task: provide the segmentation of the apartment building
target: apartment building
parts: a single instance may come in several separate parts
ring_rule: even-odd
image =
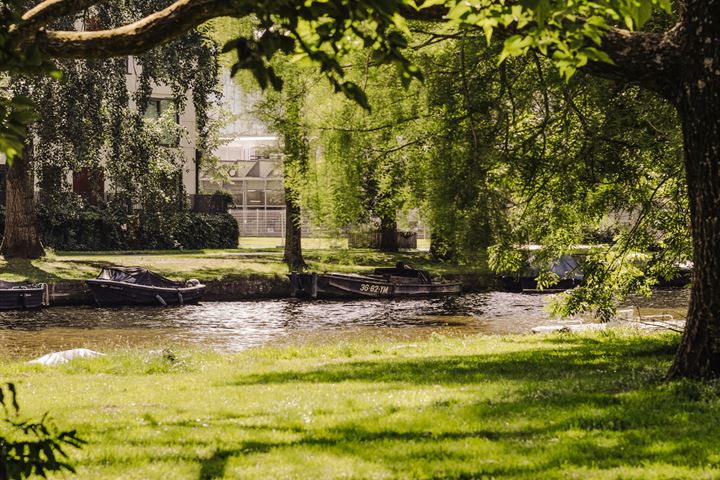
[[[227,142],[213,153],[220,163],[214,170],[220,170],[226,174],[221,180],[207,172],[201,172],[201,193],[212,193],[219,190],[232,194],[233,203],[230,213],[237,219],[243,236],[282,236],[284,232],[285,207],[279,139],[256,117],[255,108],[262,95],[259,91],[249,92],[238,85],[231,76],[229,71],[224,69],[221,78],[223,95],[222,102],[230,118],[222,133]]]

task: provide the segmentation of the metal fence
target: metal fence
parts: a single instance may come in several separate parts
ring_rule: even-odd
[[[241,237],[274,237],[283,238],[285,234],[285,224],[286,218],[284,209],[235,209],[231,208],[229,212],[238,222]],[[348,237],[348,245],[352,248],[380,248],[380,235],[379,231],[360,228],[346,233],[332,232],[322,227],[315,225],[305,219],[302,223],[302,236],[306,238],[317,237]],[[405,249],[417,249],[418,232],[413,231],[397,232],[398,247]]]
[[[241,237],[284,237],[285,229],[285,211],[280,209],[276,210],[256,209],[229,209],[230,214],[237,220]]]
[[[282,238],[285,236],[286,214],[285,209],[254,209],[230,208],[229,213],[237,220],[241,237],[277,237]],[[331,232],[325,228],[314,224],[303,218],[301,226],[301,232],[303,237],[333,237],[338,235],[337,232]]]

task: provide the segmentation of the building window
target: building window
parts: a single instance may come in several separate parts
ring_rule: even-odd
[[[145,119],[152,121],[155,121],[168,112],[174,112],[175,119],[175,123],[179,125],[179,113],[175,103],[172,99],[150,99],[148,102],[147,108],[144,114]],[[164,134],[161,140],[161,144],[165,146],[177,146],[180,140],[179,135],[175,132],[170,131]]]
[[[87,200],[91,204],[97,204],[104,199],[104,173],[102,169],[98,168],[82,168],[73,172],[73,192]]]
[[[246,200],[248,206],[265,206],[265,181],[247,181],[246,186]]]
[[[176,123],[179,123],[179,115],[175,106],[175,102],[171,99],[150,99],[144,116],[149,119],[157,119],[168,111],[173,109],[175,112],[175,117]]]

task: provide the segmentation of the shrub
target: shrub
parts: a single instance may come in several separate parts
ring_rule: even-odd
[[[234,248],[238,247],[239,229],[236,219],[227,213],[218,214],[186,213],[180,220],[177,225],[175,232],[175,239],[183,248],[190,249],[215,248]]]
[[[57,250],[101,251],[106,250],[146,249],[175,249],[236,248],[238,244],[239,228],[236,221],[230,214],[224,213],[217,214],[184,212],[172,213],[143,212],[138,215],[128,215],[121,210],[108,206],[94,206],[80,201],[59,202],[52,205],[38,203],[37,211],[40,234],[43,244]],[[4,229],[5,209],[0,204],[0,229]]]
[[[50,207],[39,203],[37,213],[41,239],[44,244],[59,250],[115,250],[127,248],[127,238],[122,226],[126,224],[126,216],[120,211],[109,207],[93,206],[78,202],[70,201]]]

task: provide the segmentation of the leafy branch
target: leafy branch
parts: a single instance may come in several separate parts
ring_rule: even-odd
[[[58,430],[46,412],[39,420],[22,419],[19,414],[20,408],[18,403],[16,387],[11,382],[0,387],[0,402],[4,415],[0,422],[0,480],[20,480],[36,475],[46,478],[49,473],[65,471],[75,473],[73,466],[67,461],[68,457],[63,448],[69,447],[81,448],[86,442],[80,438],[75,430]]]

